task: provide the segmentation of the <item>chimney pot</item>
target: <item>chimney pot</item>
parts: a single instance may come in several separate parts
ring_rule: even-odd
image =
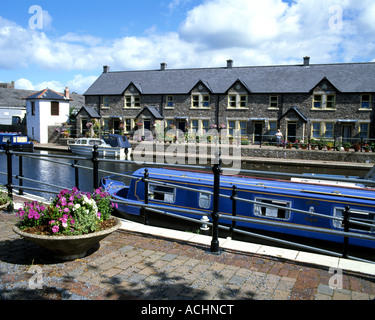
[[[167,63],[164,62],[160,64],[160,69],[161,71],[165,71],[167,67]]]
[[[305,67],[310,65],[310,57],[306,56],[305,58],[304,56],[304,65]]]
[[[229,69],[233,67],[233,60],[229,59],[227,61],[227,68]]]
[[[107,66],[103,66],[103,73],[109,73],[110,69],[110,67],[106,65]]]
[[[70,91],[67,86],[64,91],[64,95],[66,99],[70,99]]]

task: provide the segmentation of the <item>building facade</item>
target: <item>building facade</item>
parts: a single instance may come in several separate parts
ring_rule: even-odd
[[[24,98],[26,101],[26,113],[27,133],[30,139],[34,140],[40,143],[48,143],[49,134],[48,129],[49,126],[61,126],[62,123],[67,122],[69,115],[69,103],[71,100],[68,88],[66,88],[64,95],[56,92],[50,89],[45,89],[29,96]]]
[[[349,141],[374,138],[375,63],[323,64],[310,64],[310,58],[305,57],[301,65],[253,67],[233,67],[233,61],[228,59],[226,67],[220,68],[186,69],[168,69],[166,64],[162,62],[160,70],[112,72],[105,66],[102,74],[85,93],[85,104],[95,109],[100,116],[103,129],[110,131],[122,131],[129,133],[138,128],[153,128],[148,124],[158,120],[152,114],[148,117],[138,117],[146,107],[153,107],[164,120],[163,126],[167,129],[173,127],[185,131],[207,132],[210,128],[224,128],[229,136],[238,130],[251,141],[274,141],[277,129],[281,129],[285,139],[292,142],[311,138],[331,140]]]

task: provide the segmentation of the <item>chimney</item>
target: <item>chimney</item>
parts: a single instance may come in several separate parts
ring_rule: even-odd
[[[110,69],[110,67],[106,65],[107,66],[103,66],[103,73],[109,73]]]
[[[306,56],[305,58],[304,56],[304,67],[306,67],[310,65],[310,57]]]
[[[64,91],[64,95],[66,99],[70,99],[70,91],[67,86]]]
[[[228,61],[227,59],[227,69],[231,69],[233,66],[233,60],[229,59]]]
[[[161,71],[165,71],[167,67],[167,63],[164,62],[160,64],[160,69]]]

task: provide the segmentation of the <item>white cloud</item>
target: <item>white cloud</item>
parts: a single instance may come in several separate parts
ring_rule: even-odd
[[[42,90],[48,88],[62,93],[67,86],[70,90],[70,92],[76,92],[82,94],[88,89],[97,78],[97,76],[85,76],[81,75],[75,75],[73,79],[64,84],[59,81],[53,80],[49,81],[45,81],[38,83],[33,84],[30,80],[23,78],[19,79],[15,81],[15,89],[36,90],[34,91]]]
[[[99,76],[91,76],[75,75],[73,80],[69,81],[68,81],[67,85],[69,88],[71,92],[78,92],[76,93],[82,94],[95,82],[98,77]]]
[[[161,34],[157,32],[157,27],[148,30],[143,37],[131,36],[104,40],[89,34],[83,35],[71,32],[56,38],[43,31],[27,29],[0,17],[0,69],[31,68],[31,67],[59,72],[68,71],[98,71],[104,65],[110,65],[112,70],[158,69],[160,62],[167,62],[170,68],[224,66],[228,58],[234,59],[235,66],[245,65],[302,63],[302,56],[309,55],[312,59],[312,63],[370,61],[375,58],[375,41],[374,37],[375,25],[375,5],[372,0],[344,0],[339,3],[344,19],[341,29],[330,29],[330,22],[334,14],[330,9],[337,4],[337,0],[298,0],[286,2],[279,0],[207,0],[188,12],[179,29]],[[76,76],[71,83],[82,89],[91,78]],[[191,0],[170,0],[169,10],[182,7]],[[51,27],[52,18],[47,14],[45,23]],[[27,86],[34,85],[20,80],[20,84]],[[53,84],[65,88],[61,84]]]

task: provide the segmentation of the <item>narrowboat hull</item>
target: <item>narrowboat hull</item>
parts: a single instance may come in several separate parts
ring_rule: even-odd
[[[237,198],[253,201],[252,203],[237,200],[236,217],[251,218],[251,222],[245,221],[238,221],[237,226],[250,229],[339,243],[343,243],[343,236],[327,234],[332,230],[344,231],[342,221],[296,212],[293,209],[316,213],[329,217],[342,218],[346,206],[350,207],[353,218],[363,222],[375,224],[375,190],[367,188],[353,188],[333,186],[318,185],[288,181],[228,176],[221,176],[220,194],[227,197],[220,197],[220,224],[231,225],[232,221],[221,216],[232,215],[232,202],[230,198],[234,185],[237,189]],[[197,192],[149,183],[148,200],[149,204],[162,206],[166,211],[185,216],[201,219],[202,216],[175,211],[175,208],[190,210],[197,210],[210,216],[212,211],[212,196],[201,192]],[[142,180],[144,169],[139,169],[133,173],[134,179],[129,183],[121,182],[118,177],[114,176],[107,177],[102,180],[102,187],[116,199],[121,200],[126,200],[129,204],[119,204],[119,212],[134,215],[140,215],[140,209],[137,205],[144,203],[145,195],[144,184]],[[148,168],[150,178],[158,183],[165,183],[212,192],[213,188],[213,175],[206,173],[196,173],[184,171],[155,168]],[[367,227],[353,225],[350,232],[373,236],[374,240],[354,238],[349,238],[349,244],[361,247],[375,249],[375,226]],[[291,225],[309,227],[308,231],[289,228]],[[268,222],[272,221],[277,222],[277,226],[261,223],[264,221]]]
[[[24,136],[20,133],[0,133],[0,149],[5,150],[7,147],[7,143],[8,139],[10,142],[10,146],[11,150],[15,151],[28,152],[33,152],[34,148],[34,146],[33,142],[29,141],[28,137]]]

